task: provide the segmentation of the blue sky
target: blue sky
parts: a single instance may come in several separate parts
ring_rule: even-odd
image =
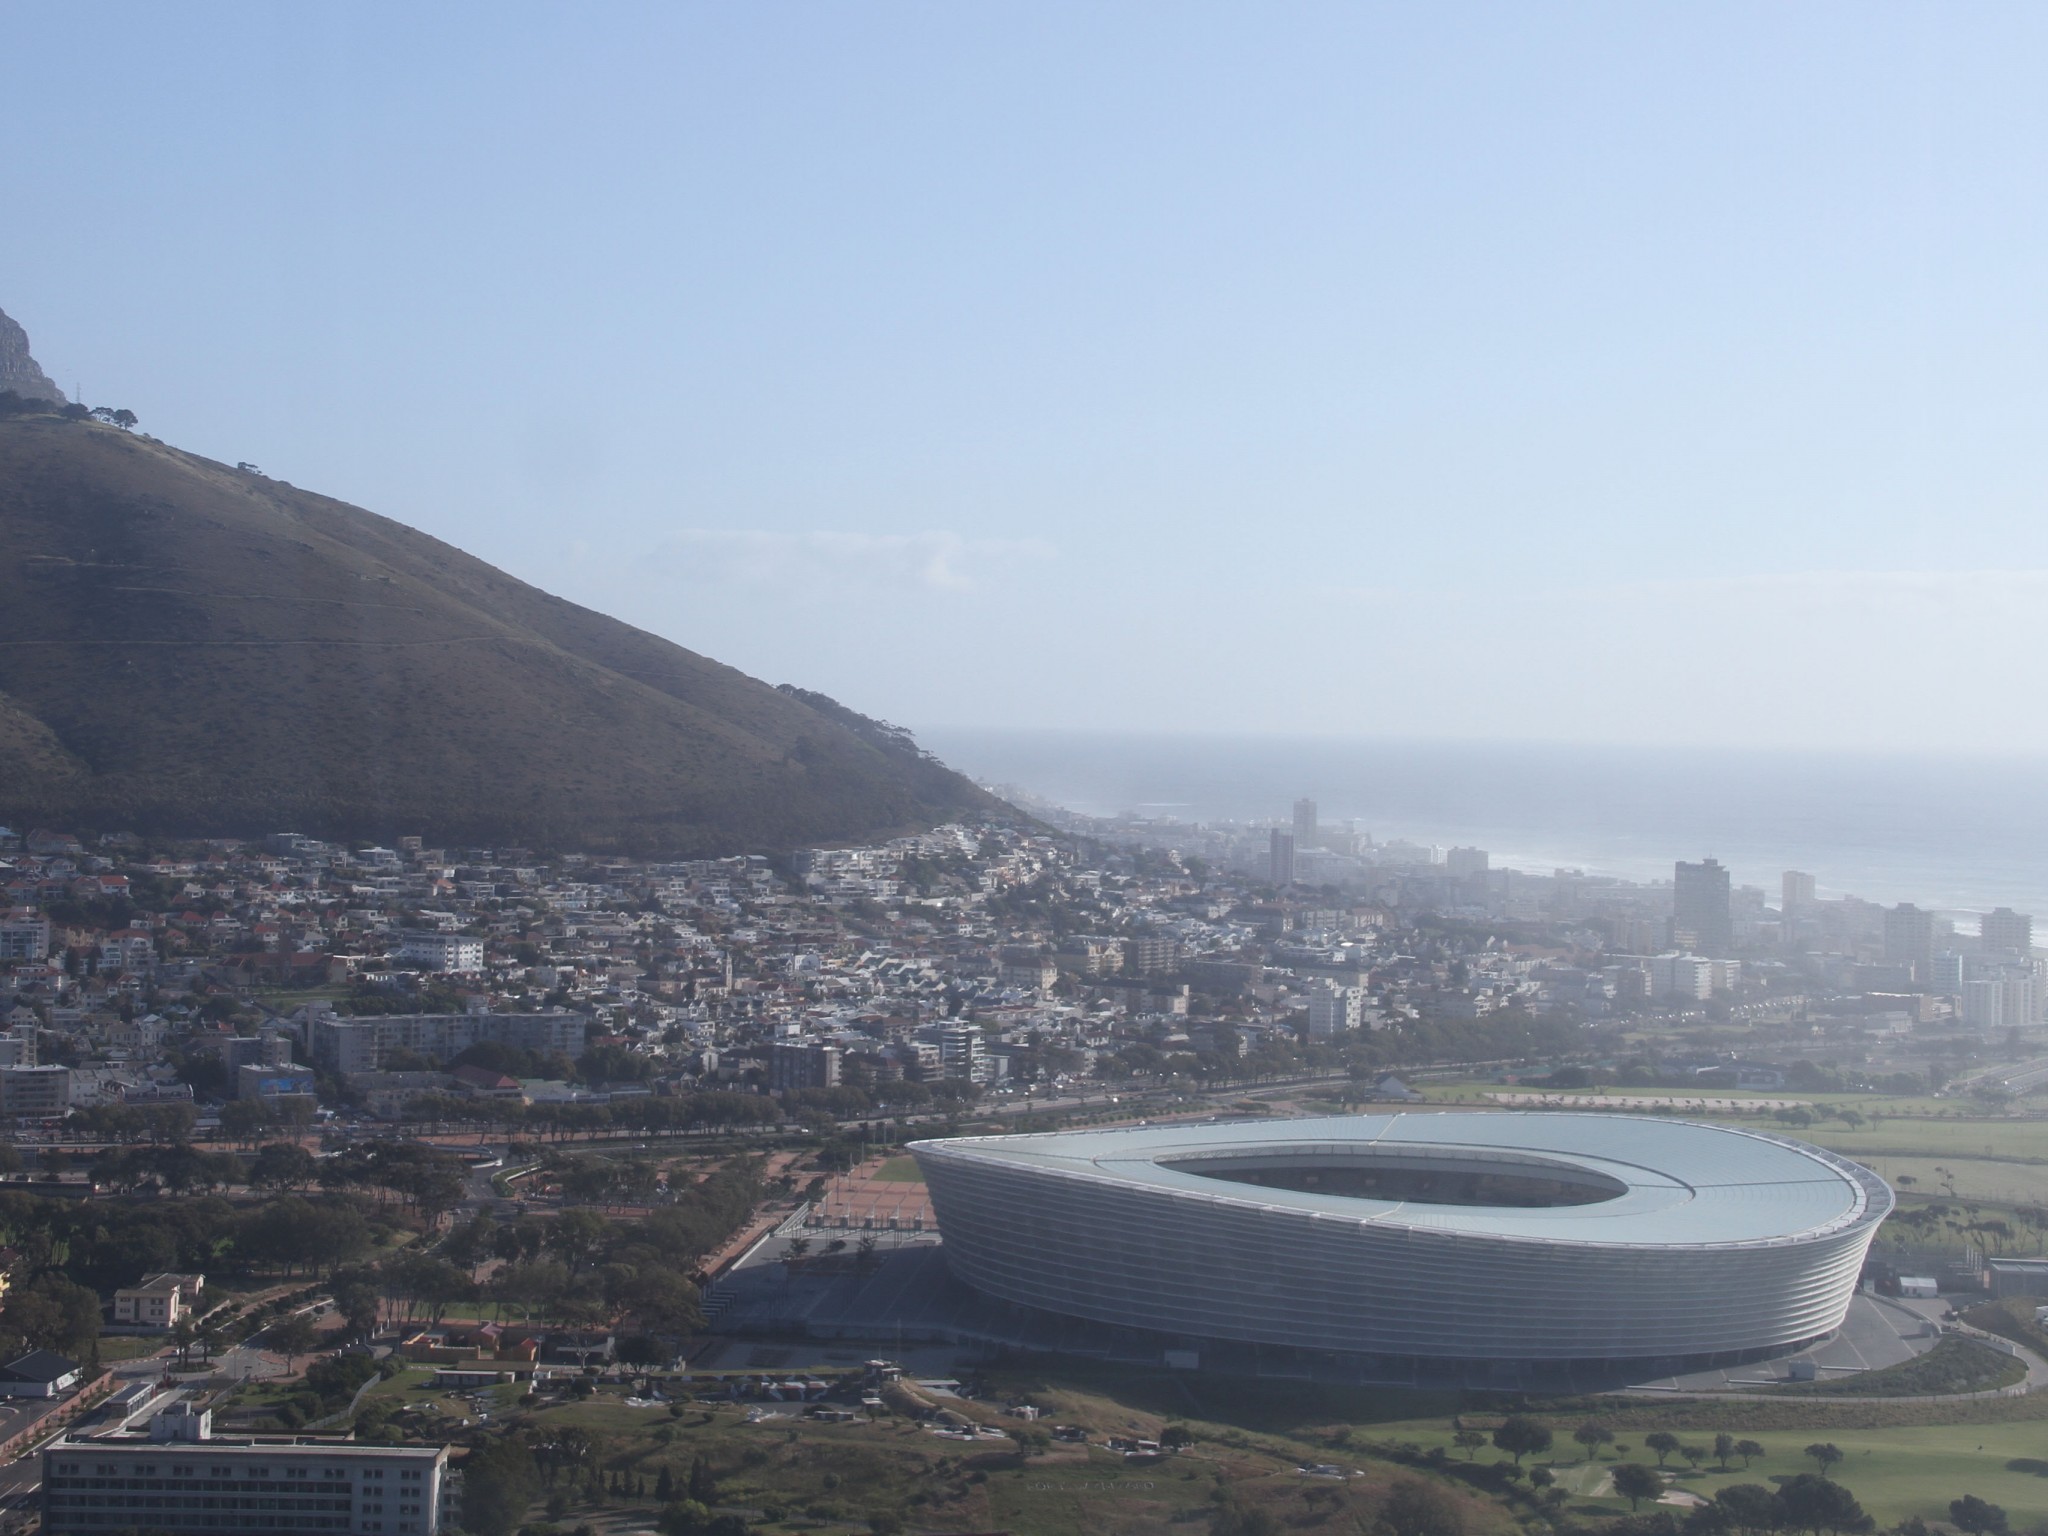
[[[914,727],[1001,725],[2031,752],[2048,749],[2033,690],[2047,628],[2048,97],[2037,88],[2048,9],[2002,6],[1033,4],[7,6],[0,13],[9,155],[0,164],[0,296],[60,383],[137,411],[156,435],[400,517],[532,580],[769,678],[813,686]]]

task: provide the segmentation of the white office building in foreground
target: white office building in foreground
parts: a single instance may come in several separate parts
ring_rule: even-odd
[[[343,1441],[277,1438],[212,1438],[209,1414],[179,1404],[152,1419],[149,1435],[59,1439],[42,1451],[43,1531],[49,1536],[140,1530],[191,1536],[253,1536],[257,1533],[344,1533],[348,1536],[429,1536],[457,1525],[445,1447],[395,1447]]]
[[[1801,1344],[1841,1325],[1874,1233],[1894,1203],[1882,1178],[1823,1150],[1759,1132],[1616,1114],[1415,1113],[938,1140],[915,1143],[954,1275],[986,1294],[1034,1309],[1162,1335],[1404,1359],[1519,1361],[1631,1361],[1736,1358]]]

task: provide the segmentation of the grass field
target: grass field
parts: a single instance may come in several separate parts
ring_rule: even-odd
[[[924,1183],[923,1177],[914,1158],[908,1155],[900,1155],[886,1159],[871,1176],[875,1180],[887,1182]]]
[[[138,1336],[108,1335],[101,1337],[98,1343],[99,1358],[103,1363],[110,1364],[142,1358],[152,1355],[165,1346],[165,1336]],[[201,1358],[195,1353],[194,1360]]]
[[[457,1427],[474,1418],[477,1410],[469,1400],[471,1393],[439,1390],[432,1385],[435,1366],[414,1366],[370,1388],[362,1401],[365,1408],[376,1402],[395,1408],[414,1407],[440,1414]],[[487,1390],[499,1410],[522,1388],[501,1385]]]
[[[1935,1119],[1902,1117],[1883,1120],[1852,1129],[1837,1122],[1822,1122],[1795,1132],[1806,1140],[1852,1155],[1921,1155],[1937,1157],[1984,1157],[2048,1162],[2048,1119]]]
[[[651,1489],[664,1469],[679,1479],[701,1453],[716,1474],[720,1505],[760,1510],[763,1532],[858,1528],[872,1512],[901,1511],[907,1532],[1004,1529],[1018,1536],[1062,1536],[1081,1530],[1164,1536],[1204,1529],[1218,1494],[1271,1517],[1277,1529],[1333,1533],[1370,1527],[1379,1496],[1429,1450],[1465,1461],[1453,1438],[1454,1395],[1219,1379],[1187,1373],[1066,1365],[1050,1372],[1000,1374],[983,1400],[949,1406],[988,1427],[1022,1431],[999,1405],[1025,1399],[1043,1410],[1040,1426],[1082,1424],[1091,1445],[1040,1442],[1029,1456],[1008,1440],[947,1441],[899,1414],[835,1425],[805,1419],[794,1405],[758,1403],[750,1423],[745,1406],[720,1403],[628,1408],[618,1390],[529,1412],[506,1400],[492,1422],[579,1428],[603,1437],[607,1463],[629,1476],[629,1491]],[[1747,1470],[1670,1459],[1674,1486],[1696,1494],[1813,1469],[1803,1447],[1829,1441],[1846,1454],[1835,1474],[1884,1526],[1913,1515],[1945,1519],[1948,1501],[1970,1492],[2007,1508],[2016,1530],[2048,1522],[2048,1452],[2048,1424],[2039,1415],[2002,1422],[1913,1425],[1901,1417],[2036,1409],[2031,1398],[1964,1405],[1859,1404],[1805,1400],[1686,1402],[1607,1399],[1543,1415],[1558,1437],[1552,1451],[1525,1463],[1550,1466],[1580,1514],[1626,1511],[1610,1486],[1616,1461],[1655,1462],[1641,1442],[1652,1428],[1671,1428],[1685,1445],[1710,1446],[1717,1428],[1763,1443],[1767,1455]],[[1196,1441],[1186,1454],[1134,1465],[1100,1447],[1110,1433],[1156,1438],[1167,1423],[1186,1424]],[[426,1386],[430,1371],[412,1368],[373,1392],[387,1402],[430,1404],[458,1418],[475,1410]],[[1510,1536],[1510,1513],[1498,1502],[1448,1483],[1467,1511],[1471,1536]],[[1611,1421],[1621,1452],[1586,1461],[1569,1430],[1594,1414]],[[573,1488],[554,1518],[568,1523],[635,1500]],[[1331,1461],[1363,1475],[1336,1481],[1303,1477],[1300,1466]],[[1467,1408],[1466,1426],[1484,1429],[1497,1421]],[[1482,1464],[1500,1458],[1489,1445],[1476,1454]]]
[[[1674,1486],[1705,1497],[1734,1482],[1767,1482],[1769,1477],[1816,1469],[1802,1449],[1812,1442],[1834,1443],[1846,1454],[1835,1475],[1883,1526],[1914,1516],[1945,1520],[1948,1502],[1970,1492],[2006,1508],[2016,1529],[2048,1520],[2048,1476],[2008,1468],[2007,1462],[2032,1460],[2041,1466],[2048,1436],[2038,1422],[1862,1430],[1833,1428],[1738,1434],[1762,1442],[1768,1455],[1745,1471],[1737,1460],[1725,1475],[1709,1460],[1697,1474],[1679,1457],[1671,1457]],[[1624,1456],[1586,1463],[1569,1437],[1570,1420],[1559,1420],[1554,1464],[1539,1456],[1528,1464],[1552,1464],[1559,1480],[1576,1498],[1598,1507],[1627,1511],[1608,1485],[1615,1459],[1655,1465],[1655,1454],[1644,1450],[1638,1434],[1622,1430],[1618,1443],[1629,1448]],[[1369,1439],[1441,1448],[1461,1459],[1447,1419],[1376,1426]],[[1681,1441],[1711,1446],[1714,1431],[1679,1432]],[[1482,1461],[1500,1456],[1489,1447],[1477,1453]]]
[[[1954,1176],[1957,1198],[1966,1202],[1985,1202],[2008,1205],[2048,1205],[2048,1166],[1965,1158],[1903,1157],[1862,1153],[1856,1160],[1873,1169],[1894,1186],[1918,1195],[1939,1196],[1944,1193],[1941,1170],[1946,1170]],[[1901,1176],[1914,1180],[1912,1185],[1900,1186]]]

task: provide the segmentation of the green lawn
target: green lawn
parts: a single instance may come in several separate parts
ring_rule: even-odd
[[[107,1364],[143,1358],[154,1354],[167,1343],[166,1336],[143,1336],[109,1335],[100,1337],[98,1345],[99,1359]],[[194,1360],[202,1358],[195,1352]]]
[[[1878,1154],[2004,1158],[2048,1160],[2048,1119],[1932,1119],[1903,1117],[1884,1120],[1853,1129],[1836,1122],[1821,1122],[1792,1133],[1817,1144],[1852,1155]]]
[[[885,1160],[871,1176],[875,1180],[888,1182],[923,1183],[924,1178],[914,1158],[908,1155],[900,1155]]]
[[[454,1422],[473,1418],[476,1411],[469,1401],[470,1394],[467,1390],[451,1391],[434,1388],[432,1381],[438,1366],[410,1366],[399,1374],[372,1386],[363,1398],[363,1407],[382,1402],[394,1407],[409,1406],[432,1408],[447,1416]],[[516,1383],[488,1389],[499,1411],[524,1389]]]
[[[1737,1460],[1725,1475],[1709,1460],[1697,1474],[1679,1457],[1671,1458],[1674,1486],[1709,1498],[1720,1486],[1816,1469],[1802,1450],[1809,1443],[1830,1442],[1846,1453],[1835,1474],[1883,1526],[1914,1516],[1945,1520],[1948,1501],[1971,1492],[2007,1509],[2016,1529],[2048,1521],[2048,1476],[2007,1467],[2009,1461],[2033,1459],[2036,1465],[2048,1465],[2048,1435],[2040,1423],[2019,1423],[1873,1429],[1838,1428],[1734,1433],[1763,1443],[1768,1455],[1745,1472]],[[1655,1455],[1643,1449],[1639,1432],[1621,1430],[1620,1443],[1629,1446],[1626,1456],[1586,1463],[1562,1426],[1550,1457],[1530,1457],[1524,1465],[1551,1464],[1562,1486],[1599,1507],[1627,1511],[1627,1502],[1614,1497],[1607,1482],[1616,1459],[1655,1464]],[[1439,1445],[1461,1460],[1447,1419],[1376,1426],[1359,1440],[1412,1442],[1427,1448]],[[1713,1430],[1676,1431],[1684,1443],[1712,1446]],[[1477,1453],[1480,1460],[1501,1458],[1488,1446]]]
[[[2006,1205],[2048,1204],[2048,1166],[1954,1157],[1904,1157],[1862,1153],[1856,1159],[1877,1172],[1897,1189],[1902,1176],[1915,1181],[1903,1189],[1918,1196],[1943,1196],[1942,1169],[1954,1176],[1957,1198],[1966,1202],[1982,1202]]]

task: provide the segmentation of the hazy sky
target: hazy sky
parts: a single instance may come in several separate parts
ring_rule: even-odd
[[[767,677],[804,683],[911,726],[987,724],[2048,751],[2036,680],[2048,635],[2048,8],[2035,5],[1152,4],[122,5],[0,4],[0,296],[60,383],[140,413],[146,431],[400,517],[534,581]]]

